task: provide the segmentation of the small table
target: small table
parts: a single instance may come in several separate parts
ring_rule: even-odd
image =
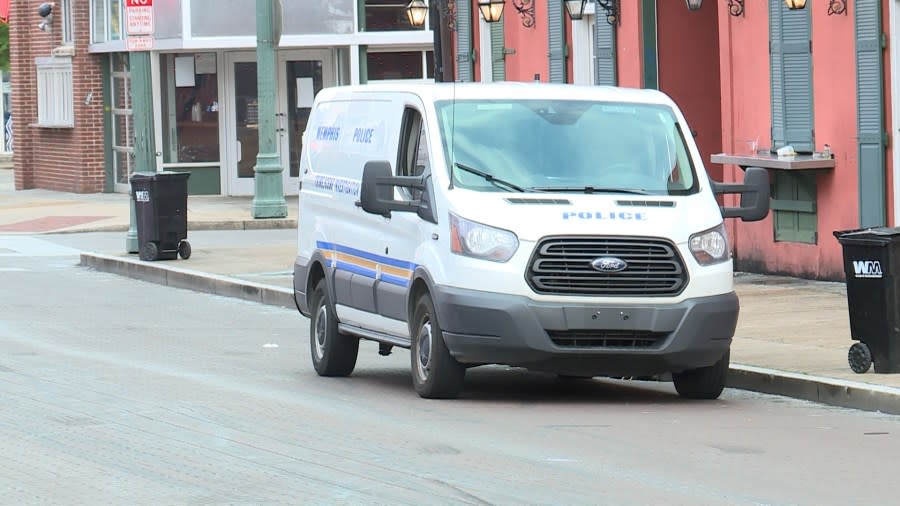
[[[806,171],[813,171],[831,169],[835,168],[835,161],[833,157],[827,157],[822,154],[799,154],[792,156],[781,156],[765,151],[760,151],[755,154],[740,155],[721,153],[711,155],[711,163],[739,165],[742,169],[753,167],[791,171],[801,170]]]

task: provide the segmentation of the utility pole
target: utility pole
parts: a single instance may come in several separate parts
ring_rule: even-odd
[[[259,149],[255,171],[254,199],[252,206],[252,214],[254,218],[282,218],[287,216],[287,205],[284,197],[283,178],[284,167],[282,165],[276,139],[276,47],[275,12],[277,0],[256,0],[257,42],[257,55],[259,139]]]
[[[133,112],[132,116],[134,136],[134,172],[156,173],[155,137],[154,133],[151,58],[151,51],[134,51],[129,54],[129,62],[132,108]],[[133,196],[130,200],[130,220],[129,229],[126,235],[126,252],[131,253],[138,253],[140,249],[137,232],[135,204]]]

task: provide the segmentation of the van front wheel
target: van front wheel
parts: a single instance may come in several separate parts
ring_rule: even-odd
[[[681,397],[689,399],[715,399],[719,397],[726,384],[730,361],[730,349],[720,360],[711,366],[698,368],[677,373],[673,373],[674,386]]]
[[[321,376],[347,376],[352,373],[357,360],[359,343],[359,338],[338,332],[337,319],[328,295],[324,279],[318,282],[312,294],[311,301],[312,314],[310,320],[310,348],[313,365],[317,373]]]
[[[413,321],[414,325],[410,354],[413,381],[416,392],[423,398],[456,398],[461,390],[465,375],[465,367],[451,356],[444,342],[443,336],[430,295],[426,293],[421,296],[417,302]]]

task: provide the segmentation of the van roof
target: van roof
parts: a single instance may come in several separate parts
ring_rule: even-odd
[[[455,83],[391,82],[359,85],[338,86],[324,89],[325,97],[332,98],[349,93],[411,93],[417,95],[425,101],[503,98],[522,99],[540,99],[563,98],[577,100],[593,100],[619,102],[674,105],[673,101],[665,94],[656,90],[606,86],[595,86],[530,82],[467,83]]]

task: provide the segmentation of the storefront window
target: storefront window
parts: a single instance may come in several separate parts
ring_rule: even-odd
[[[164,163],[194,163],[219,162],[219,104],[216,53],[197,53],[195,54],[168,54],[162,56],[162,65],[164,72],[162,82],[162,105],[165,113],[163,119]]]
[[[406,7],[409,3],[408,0],[365,0],[365,31],[396,31],[423,30],[425,27],[415,27],[411,25],[406,14]]]
[[[122,29],[123,5],[123,0],[92,0],[91,9],[92,43],[100,43],[112,40],[120,40],[123,38]]]
[[[369,81],[390,80],[420,79],[428,78],[432,80],[434,76],[433,51],[405,51],[403,52],[370,52],[367,56],[367,75]]]

